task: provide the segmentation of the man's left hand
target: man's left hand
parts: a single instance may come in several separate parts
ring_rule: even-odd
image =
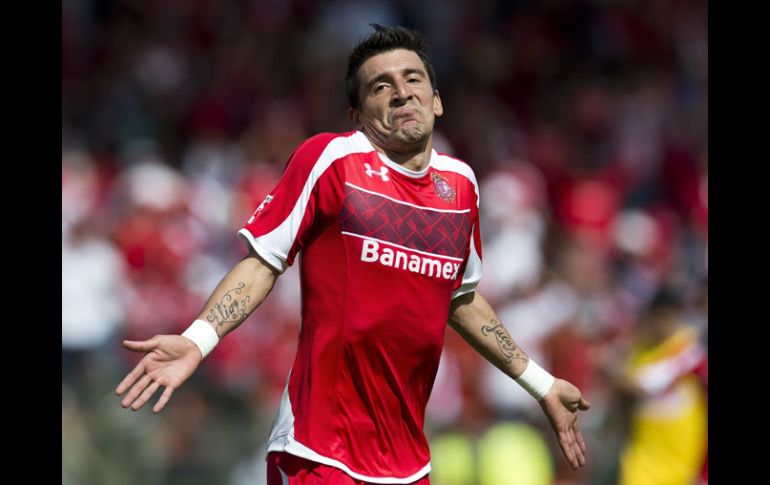
[[[540,402],[541,406],[557,435],[559,444],[567,460],[575,471],[585,465],[586,446],[578,422],[578,410],[584,411],[589,409],[591,404],[581,397],[581,392],[577,387],[567,381],[557,378],[552,387]]]

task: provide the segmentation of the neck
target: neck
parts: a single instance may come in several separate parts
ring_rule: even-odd
[[[422,143],[417,146],[402,150],[395,149],[382,145],[367,135],[370,142],[377,152],[384,154],[391,160],[409,170],[419,172],[426,168],[430,160],[432,149],[432,136],[430,136]]]

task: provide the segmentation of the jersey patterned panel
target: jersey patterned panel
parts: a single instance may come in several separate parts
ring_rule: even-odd
[[[428,444],[423,432],[424,412],[437,371],[451,299],[474,289],[481,275],[481,250],[478,226],[478,189],[473,173],[466,163],[433,151],[428,166],[421,173],[409,171],[376,152],[362,132],[320,134],[306,141],[293,153],[279,182],[239,233],[270,265],[283,272],[299,254],[302,289],[301,326],[298,349],[268,444],[268,451],[282,451],[339,468],[355,478],[374,483],[410,483],[430,472]]]

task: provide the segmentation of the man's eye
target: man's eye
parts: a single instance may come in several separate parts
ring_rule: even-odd
[[[407,79],[409,80],[406,81],[410,83],[420,82],[420,79],[416,77],[415,77]]]
[[[387,85],[385,84],[377,84],[379,85],[375,85],[374,90],[375,93],[382,92],[380,91],[384,90]]]

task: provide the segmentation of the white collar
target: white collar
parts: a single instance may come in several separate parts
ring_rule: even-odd
[[[369,150],[377,152],[381,161],[390,168],[408,177],[415,178],[420,178],[425,176],[428,172],[435,159],[438,155],[436,151],[432,147],[430,158],[424,169],[417,171],[408,169],[393,161],[386,155],[376,150],[369,140],[361,131],[357,131],[357,135],[360,135],[359,139],[362,141]]]

